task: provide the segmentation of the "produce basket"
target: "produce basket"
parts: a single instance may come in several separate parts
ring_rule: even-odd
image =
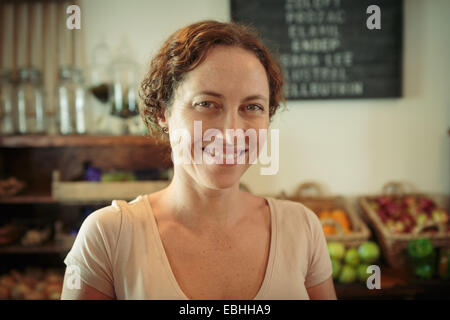
[[[158,191],[169,185],[170,180],[140,181],[125,181],[103,182],[81,181],[68,182],[64,181],[60,181],[60,172],[56,169],[52,174],[52,196],[56,201],[66,202],[103,201],[111,201],[115,199],[126,200],[132,200],[139,195]]]
[[[337,232],[336,234],[326,234],[326,238],[328,242],[336,241],[341,242],[347,247],[356,247],[368,240],[370,236],[370,231],[348,200],[341,196],[325,196],[320,186],[314,182],[307,182],[299,185],[294,196],[288,197],[284,192],[278,197],[280,198],[300,202],[317,214],[324,211],[340,210],[346,213],[351,225],[351,233],[345,233],[342,227],[332,219],[321,219],[322,225],[325,226],[329,225],[335,228]],[[308,191],[313,191],[312,195],[308,195]]]
[[[398,269],[404,269],[408,267],[408,259],[406,250],[409,242],[420,238],[425,238],[430,239],[435,247],[450,247],[450,233],[444,223],[427,220],[422,224],[412,222],[403,224],[399,223],[399,229],[395,229],[397,225],[387,222],[393,219],[386,217],[375,202],[386,201],[386,199],[398,199],[398,201],[409,201],[414,204],[418,201],[426,201],[430,200],[436,204],[436,208],[444,208],[448,210],[449,206],[449,197],[444,195],[427,195],[412,191],[406,193],[405,190],[406,185],[398,182],[389,182],[383,186],[381,195],[360,197],[359,202],[368,221],[373,226],[384,256],[391,267]],[[422,208],[417,206],[417,210],[413,209],[411,214],[414,218],[401,218],[407,213],[399,213],[395,219],[411,219],[416,222]],[[410,230],[404,227],[405,224],[412,225]],[[398,212],[403,212],[410,209],[398,209]],[[411,206],[411,208],[416,208],[416,206]]]

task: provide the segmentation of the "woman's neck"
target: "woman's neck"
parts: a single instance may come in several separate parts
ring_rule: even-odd
[[[245,211],[244,205],[246,204],[245,197],[245,193],[239,190],[239,182],[229,188],[223,189],[213,189],[200,185],[188,176],[180,174],[175,174],[169,186],[160,195],[159,200],[166,210],[171,213],[171,217],[187,226],[194,228],[207,226],[224,228],[233,227],[242,217]]]

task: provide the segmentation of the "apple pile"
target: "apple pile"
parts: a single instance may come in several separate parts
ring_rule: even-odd
[[[327,243],[332,265],[332,276],[334,280],[340,283],[366,282],[371,273],[370,272],[369,266],[377,263],[380,256],[380,248],[374,241],[366,241],[356,248],[352,247],[347,248],[342,242],[329,242]]]
[[[444,228],[445,232],[450,232],[450,213],[443,208],[439,208],[434,201],[424,196],[414,196],[410,195],[404,196],[398,196],[384,195],[369,199],[369,204],[375,211],[387,229],[391,232],[396,234],[407,233],[418,233],[423,227],[428,225],[437,224]],[[429,231],[438,230],[430,228]]]

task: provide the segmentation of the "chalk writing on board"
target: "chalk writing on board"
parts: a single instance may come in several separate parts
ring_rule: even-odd
[[[370,98],[375,97],[401,97],[402,0],[380,0],[374,1],[383,13],[383,28],[372,31],[367,28],[367,9],[372,3],[368,0],[286,0],[282,1],[264,0],[231,0],[232,19],[254,26],[260,33],[263,39],[280,60],[286,82],[284,90],[288,99]]]

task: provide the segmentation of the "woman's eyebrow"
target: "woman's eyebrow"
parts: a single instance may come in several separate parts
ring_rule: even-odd
[[[244,99],[243,100],[243,101],[254,100],[258,99],[261,100],[266,101],[268,100],[265,96],[258,94],[253,95],[249,96]]]
[[[219,93],[213,91],[209,91],[207,90],[205,91],[201,91],[196,93],[195,96],[202,95],[207,95],[214,96],[219,98],[223,98],[223,95]]]
[[[269,100],[263,95],[259,94],[256,94],[248,96],[241,101],[244,101],[253,100],[257,99],[265,101]],[[196,94],[196,96],[199,95],[207,95],[214,96],[219,98],[223,98],[224,97],[222,94],[212,91],[208,91],[208,90],[206,91],[201,91]]]

